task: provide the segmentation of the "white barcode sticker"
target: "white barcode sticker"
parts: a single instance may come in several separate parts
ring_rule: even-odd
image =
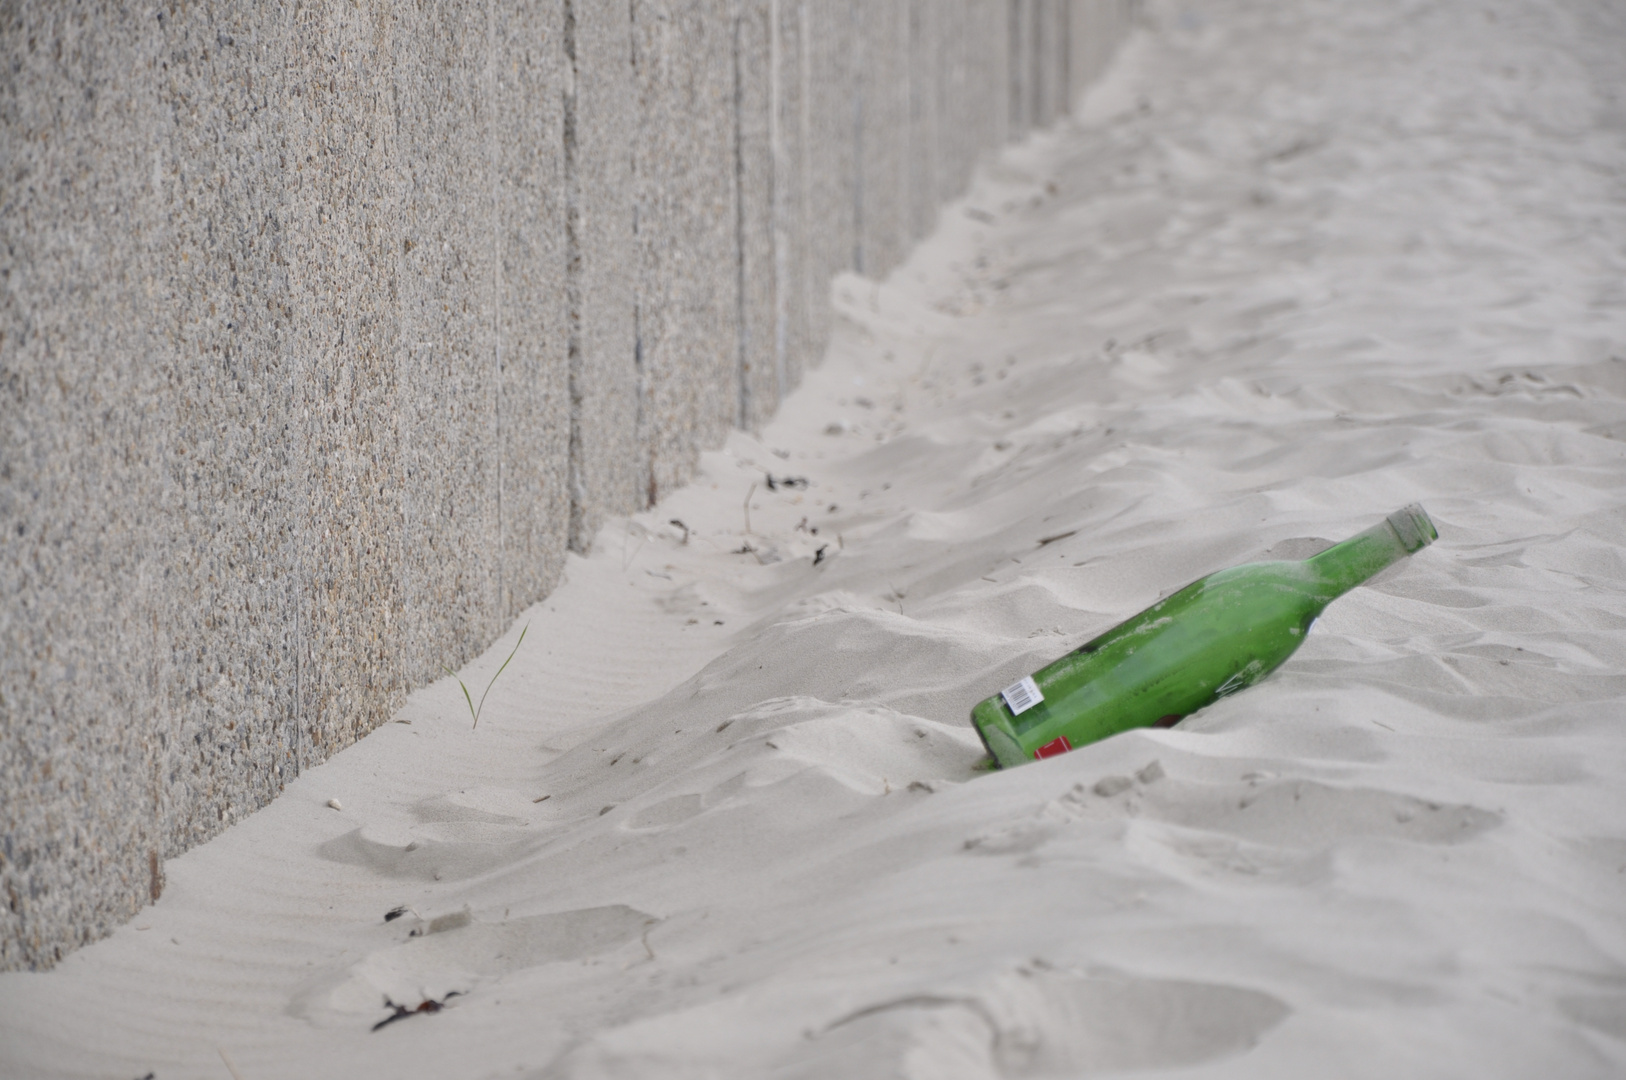
[[[1027,676],[1003,690],[1001,694],[1013,715],[1019,715],[1043,701],[1043,696],[1032,677]]]

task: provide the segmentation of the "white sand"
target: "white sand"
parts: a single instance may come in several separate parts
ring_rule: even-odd
[[[759,439],[739,434],[657,511],[611,525],[544,604],[475,732],[450,679],[413,696],[398,720],[302,778],[274,805],[170,864],[162,902],[47,975],[0,975],[0,1073],[7,1077],[229,1077],[223,1050],[243,1080],[330,1077],[1058,1077],[1110,1072],[1242,1077],[1602,1077],[1626,1072],[1626,105],[1626,9],[1606,1],[1160,5],[1076,126],[1009,152],[890,282],[838,281],[844,324],[828,360]],[[1442,537],[1398,571],[1338,601],[1277,675],[1167,731],[1137,732],[1014,771],[981,776],[966,712],[980,698],[1204,571],[1349,535],[1413,499],[1432,512]],[[455,992],[446,1009],[369,1031],[387,1009]],[[808,477],[809,489],[756,490],[744,533],[742,500],[765,473]],[[520,625],[463,675],[481,686],[512,646]]]

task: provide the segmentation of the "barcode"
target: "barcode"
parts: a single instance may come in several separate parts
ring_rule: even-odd
[[[1031,676],[1027,676],[1006,688],[1001,694],[1013,715],[1019,715],[1044,700],[1042,694]]]

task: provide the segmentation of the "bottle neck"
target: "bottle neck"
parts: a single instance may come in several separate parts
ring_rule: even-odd
[[[1437,531],[1420,505],[1412,504],[1395,513],[1376,525],[1310,558],[1307,562],[1328,591],[1327,601],[1351,590],[1401,559],[1421,549],[1437,538]]]

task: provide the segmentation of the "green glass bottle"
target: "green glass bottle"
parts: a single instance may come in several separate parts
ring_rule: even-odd
[[[998,766],[1006,767],[1048,757],[1132,728],[1169,725],[1208,704],[1259,681],[1286,660],[1303,641],[1308,628],[1330,602],[1438,537],[1423,507],[1413,504],[1357,535],[1306,560],[1262,562],[1233,567],[1201,578],[973,708],[971,720]]]

